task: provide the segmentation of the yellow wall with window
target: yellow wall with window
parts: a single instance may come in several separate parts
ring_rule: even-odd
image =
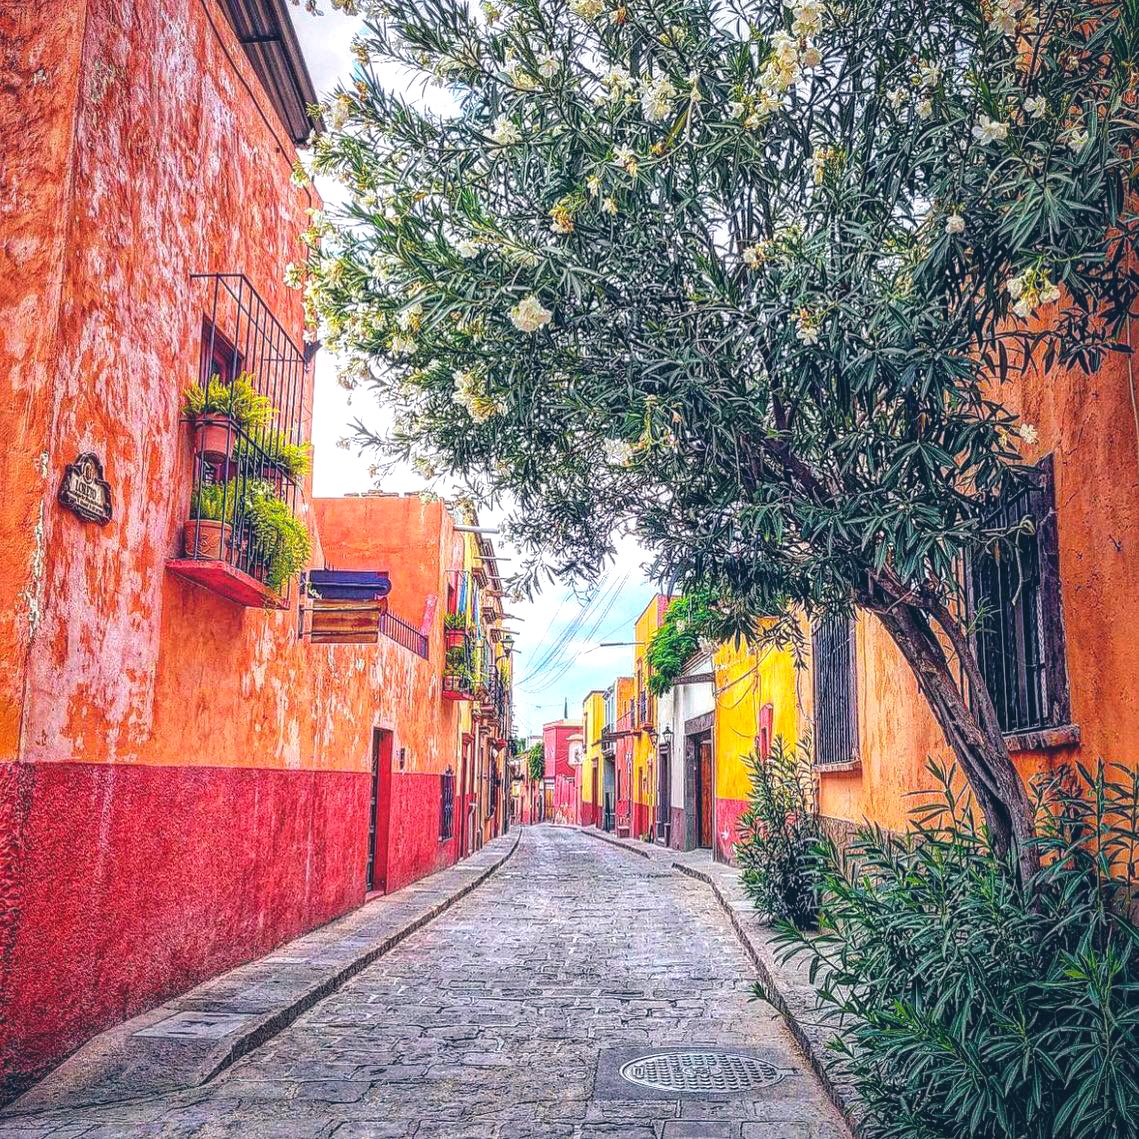
[[[772,646],[752,647],[743,642],[723,644],[714,655],[716,697],[715,720],[716,799],[746,800],[750,783],[745,759],[755,752],[761,731],[769,736],[769,743],[779,736],[789,748],[798,744],[800,732],[800,709],[799,686],[802,679],[790,651]],[[771,710],[765,715],[764,709],[769,704]]]
[[[583,702],[582,715],[584,754],[582,773],[582,804],[598,806],[601,800],[600,790],[594,783],[594,767],[596,763],[599,779],[602,767],[601,756],[601,736],[605,720],[605,692],[598,690],[594,690],[588,694]]]

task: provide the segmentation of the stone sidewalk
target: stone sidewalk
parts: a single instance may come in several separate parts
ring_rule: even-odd
[[[681,852],[634,839],[621,838],[593,828],[583,828],[583,833],[703,882],[711,891],[729,919],[753,965],[766,1000],[778,1011],[834,1104],[853,1127],[854,1091],[835,1064],[828,1046],[836,1031],[821,1019],[806,959],[800,956],[785,962],[777,945],[775,931],[762,921],[741,883],[739,870],[713,860],[709,849]]]
[[[714,895],[703,882],[565,828],[525,827],[517,852],[493,877],[359,972],[280,1032],[202,1086],[172,1095],[0,1118],[0,1134],[7,1139],[501,1139],[849,1139],[849,1132],[776,1013],[753,998],[753,966]]]
[[[390,895],[380,897],[265,956],[232,969],[155,1008],[92,1039],[23,1096],[9,1109],[16,1112],[75,1107],[175,1092],[205,1083],[246,1053],[264,1044],[308,1009],[479,885],[514,853],[521,832],[515,831],[493,840],[470,857]]]

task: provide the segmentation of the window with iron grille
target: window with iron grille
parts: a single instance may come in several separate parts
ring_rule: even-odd
[[[814,698],[815,763],[821,766],[853,763],[858,760],[858,748],[854,654],[854,622],[850,617],[828,616],[817,622],[812,631]]]
[[[453,838],[454,808],[454,772],[449,768],[441,775],[441,809],[440,840],[447,840]]]
[[[1011,734],[1065,725],[1071,717],[1060,601],[1058,555],[1051,458],[1038,465],[1030,481],[1003,500],[991,519],[994,530],[1022,526],[1014,536],[972,556],[966,567],[966,599],[977,659],[1003,732]]]

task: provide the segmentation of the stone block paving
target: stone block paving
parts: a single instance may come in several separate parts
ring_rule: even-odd
[[[849,1139],[849,1133],[773,1009],[752,999],[754,968],[719,904],[704,884],[564,827],[527,827],[517,852],[494,876],[208,1085],[180,1095],[0,1120],[0,1136],[24,1139],[107,1139],[134,1136],[207,1139],[604,1139]],[[734,1046],[768,1062],[783,1074],[778,1083],[723,1098],[632,1089],[626,1095],[612,1079],[596,1079],[609,1051],[701,1046]]]

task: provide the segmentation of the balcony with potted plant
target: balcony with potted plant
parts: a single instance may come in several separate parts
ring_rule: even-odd
[[[181,528],[181,554],[166,563],[172,573],[242,605],[283,609],[288,604],[293,579],[307,568],[313,550],[307,527],[299,514],[301,483],[311,468],[311,448],[301,437],[304,358],[242,276],[203,277],[211,291],[206,309],[212,317],[204,323],[201,374],[183,394],[183,415],[193,430],[193,475],[187,515]]]

